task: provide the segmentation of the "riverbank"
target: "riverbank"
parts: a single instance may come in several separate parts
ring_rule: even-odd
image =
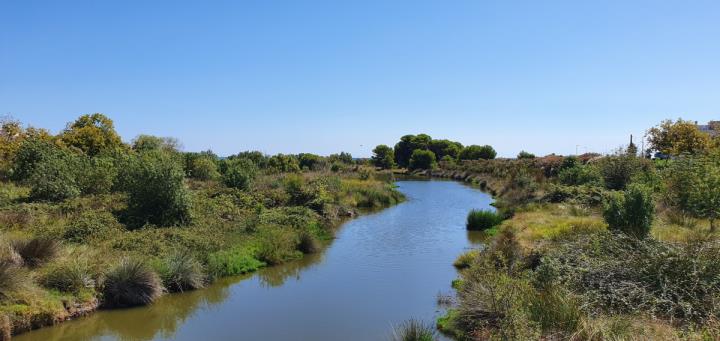
[[[140,260],[159,282],[165,292],[193,290],[193,287],[177,287],[175,279],[184,280],[183,276],[198,275],[203,286],[217,278],[252,272],[262,267],[285,263],[318,251],[333,238],[337,226],[363,212],[372,211],[396,204],[404,199],[388,180],[376,180],[372,174],[352,171],[334,172],[328,171],[259,176],[247,191],[234,191],[215,181],[186,180],[192,204],[193,221],[189,226],[128,228],[120,214],[128,204],[126,196],[117,194],[87,196],[56,203],[36,203],[27,201],[28,189],[6,183],[13,195],[0,210],[0,219],[5,245],[13,245],[14,241],[54,240],[48,259],[31,267],[16,268],[24,281],[4,292],[0,312],[5,322],[1,326],[5,337],[86,315],[98,308],[111,308],[105,301],[107,277],[122,259]]]
[[[455,264],[461,267],[459,279],[454,284],[458,300],[436,324],[440,330],[458,340],[493,339],[517,339],[626,340],[649,339],[678,340],[714,340],[720,337],[717,319],[720,269],[715,258],[720,247],[720,237],[711,227],[708,221],[679,214],[661,201],[664,188],[658,185],[671,176],[663,169],[656,169],[652,164],[626,156],[612,156],[589,163],[558,157],[556,169],[537,167],[544,161],[486,161],[427,172],[428,175],[447,177],[491,186],[498,199],[498,206],[507,218],[499,227],[493,229],[494,235],[482,251],[462,255]],[[631,191],[612,189],[613,174],[602,167],[636,173],[630,183],[655,185],[653,215],[648,236],[639,238],[611,229],[607,223],[608,199]],[[598,180],[578,178],[592,175],[598,169]],[[518,169],[508,174],[507,165],[514,165]],[[629,164],[625,168],[612,167],[622,162]]]

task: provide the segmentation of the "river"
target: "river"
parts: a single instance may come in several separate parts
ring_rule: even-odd
[[[337,233],[337,239],[323,252],[286,265],[264,269],[252,275],[223,279],[202,290],[165,296],[151,306],[128,309],[99,311],[87,317],[20,335],[13,339],[18,341],[39,340],[301,340],[389,340],[393,326],[412,317],[433,323],[443,310],[437,303],[437,294],[451,294],[450,283],[458,276],[451,263],[463,251],[480,245],[482,237],[465,229],[465,218],[470,208],[491,208],[492,199],[489,195],[458,182],[438,180],[426,181],[398,181],[399,190],[407,196],[407,201],[399,205],[346,222]]]

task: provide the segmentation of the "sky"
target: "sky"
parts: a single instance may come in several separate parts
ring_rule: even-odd
[[[187,152],[211,149],[222,156],[246,150],[259,150],[271,154],[309,152],[325,155],[343,150],[365,158],[377,144],[394,145],[401,135],[423,133],[468,144],[492,144],[501,156],[513,157],[522,149],[540,155],[611,151],[664,119],[681,117],[702,122],[720,118],[720,1],[333,1],[60,1],[0,0],[0,115],[9,115],[24,123],[58,132],[79,115],[100,112],[110,117],[125,142],[142,133],[179,138]]]

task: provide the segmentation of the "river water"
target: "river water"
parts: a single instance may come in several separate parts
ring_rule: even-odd
[[[407,201],[399,205],[349,221],[340,228],[337,237],[325,251],[285,265],[264,269],[252,275],[222,279],[206,289],[179,294],[167,295],[151,306],[119,310],[100,311],[90,316],[21,335],[13,340],[260,340],[264,341],[287,340],[389,340],[393,326],[412,317],[432,323],[443,312],[437,301],[438,294],[452,294],[450,283],[458,276],[451,263],[461,252],[480,245],[482,237],[474,232],[467,232],[464,225],[467,212],[472,208],[491,208],[492,199],[489,195],[458,182],[433,180],[428,181],[398,181],[399,190],[407,196]]]

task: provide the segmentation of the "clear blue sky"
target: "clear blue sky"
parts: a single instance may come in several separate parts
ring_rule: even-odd
[[[359,156],[369,156],[374,144],[394,144],[402,134],[425,132],[436,138],[450,138],[466,144],[492,144],[503,156],[514,156],[521,148],[538,154],[586,151],[607,152],[665,118],[683,118],[701,121],[720,118],[720,1],[354,1],[221,1],[55,1],[5,0],[0,3],[0,114],[10,114],[23,122],[57,131],[80,114],[102,112],[114,119],[118,132],[128,141],[140,133],[177,137],[191,151],[211,148],[222,156],[251,148],[270,153],[314,152],[324,154],[345,150]]]

